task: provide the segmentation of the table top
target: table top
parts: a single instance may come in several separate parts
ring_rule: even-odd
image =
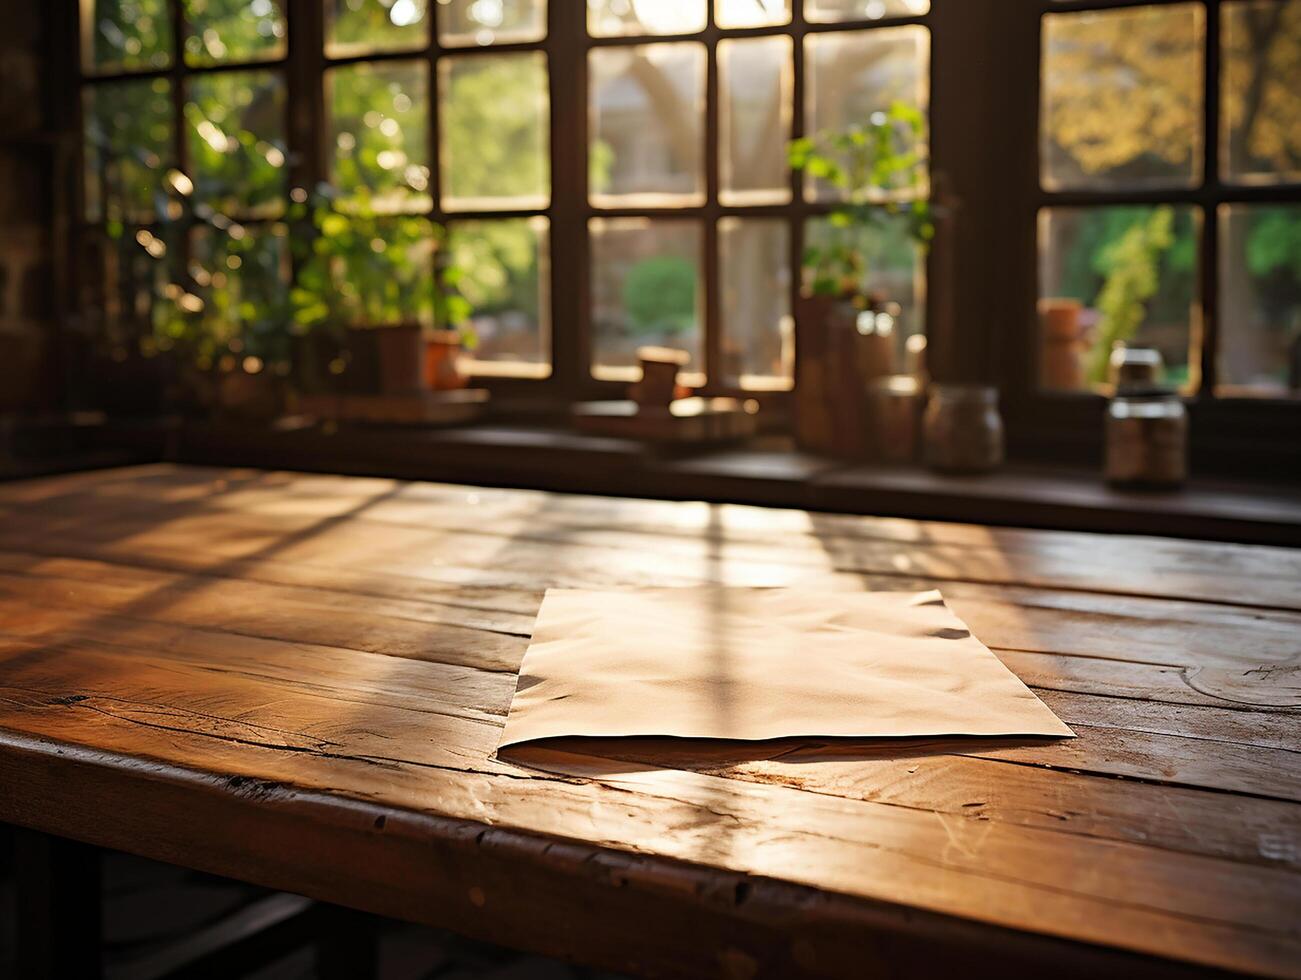
[[[614,969],[707,976],[861,975],[872,968],[969,967],[976,954],[1070,973],[1125,966],[1160,972],[1204,967],[1301,976],[1301,550],[1041,531],[272,472],[151,466],[0,484],[0,820]],[[1077,733],[1078,739],[785,740],[747,744],[660,740],[563,740],[494,752],[536,611],[545,588],[705,584],[940,590],[975,633]]]

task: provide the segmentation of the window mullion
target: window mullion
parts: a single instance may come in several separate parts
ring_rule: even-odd
[[[286,60],[288,105],[287,136],[289,147],[289,185],[311,191],[326,176],[324,134],[327,130],[324,108],[324,5],[318,0],[287,0],[287,56]]]
[[[803,173],[792,168],[789,173],[791,197],[789,224],[789,309],[793,320],[798,320],[801,311],[803,280],[803,259],[806,218],[806,212],[803,194]],[[790,138],[795,139],[805,135],[805,55],[804,36],[807,27],[804,10],[804,0],[792,0],[791,8],[792,61]],[[800,376],[799,361],[801,356],[800,345],[796,340],[792,370],[792,386],[797,385]]]
[[[591,387],[589,368],[591,360],[587,212],[588,121],[586,4],[553,0],[548,6],[548,28],[546,44],[550,90],[551,244],[550,276],[552,377],[559,397],[574,400]]]
[[[441,60],[446,54],[440,42],[437,12],[434,4],[429,4],[429,39],[425,57],[428,67],[427,93],[429,93],[427,119],[427,151],[430,162],[430,178],[429,185],[430,201],[429,218],[441,225],[447,220],[442,204],[442,194],[443,180],[441,150],[442,136],[440,130],[441,91],[440,74]]]
[[[186,82],[187,73],[185,59],[186,22],[183,0],[169,0],[169,12],[172,20],[173,36],[172,66],[170,71],[173,126],[173,148],[176,169],[193,179],[189,155],[188,136],[185,116]],[[183,227],[183,233],[180,237],[180,257],[169,257],[169,261],[174,263],[174,273],[181,282],[190,283],[190,273],[193,255],[193,220]]]
[[[703,353],[706,390],[720,388],[729,382],[722,373],[722,336],[718,235],[719,148],[719,79],[717,50],[719,34],[715,21],[714,4],[707,3],[707,24],[703,39],[706,45],[706,68],[704,148],[706,202],[704,211],[705,221],[702,237],[704,252],[702,259],[703,299]]]
[[[169,8],[173,29],[172,65],[170,71],[174,131],[173,136],[176,167],[183,173],[189,174],[189,157],[184,114],[185,96],[185,21],[183,0],[169,0]],[[188,253],[188,238],[186,249]]]
[[[1213,398],[1217,380],[1218,323],[1219,319],[1218,288],[1219,219],[1218,198],[1221,191],[1219,156],[1219,117],[1220,7],[1219,0],[1207,0],[1204,37],[1205,44],[1203,114],[1203,184],[1209,200],[1202,213],[1200,283],[1201,307],[1199,346],[1200,376],[1197,392],[1199,398]]]

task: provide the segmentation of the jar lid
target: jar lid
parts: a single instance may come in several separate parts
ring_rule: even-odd
[[[1131,418],[1146,419],[1159,418],[1178,418],[1187,415],[1181,399],[1168,395],[1160,398],[1132,397],[1127,396],[1110,401],[1108,411],[1112,418],[1120,419]]]
[[[1156,349],[1118,346],[1111,353],[1109,361],[1111,382],[1119,390],[1140,387],[1150,389],[1157,386],[1164,367],[1163,358]]]

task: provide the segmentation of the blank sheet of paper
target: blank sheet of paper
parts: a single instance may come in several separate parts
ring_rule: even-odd
[[[1073,733],[977,639],[947,606],[939,592],[842,592],[704,587],[643,589],[635,591],[548,590],[539,611],[531,643],[525,655],[500,747],[553,736],[666,736],[752,740],[794,736],[852,736],[1027,735],[1072,737]]]

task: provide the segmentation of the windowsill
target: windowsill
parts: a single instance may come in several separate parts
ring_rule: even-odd
[[[1156,535],[1301,546],[1301,495],[1290,489],[1195,479],[1181,491],[1170,493],[1125,492],[1106,487],[1095,470],[1012,464],[986,476],[944,476],[924,469],[838,461],[787,449],[780,441],[673,455],[650,449],[634,441],[583,435],[565,429],[492,424],[450,429],[344,429],[331,434],[314,427],[276,430],[194,423],[106,424],[104,448],[134,450],[138,457],[198,464],[239,465],[600,494],[767,505],[826,511],[1013,526]]]

